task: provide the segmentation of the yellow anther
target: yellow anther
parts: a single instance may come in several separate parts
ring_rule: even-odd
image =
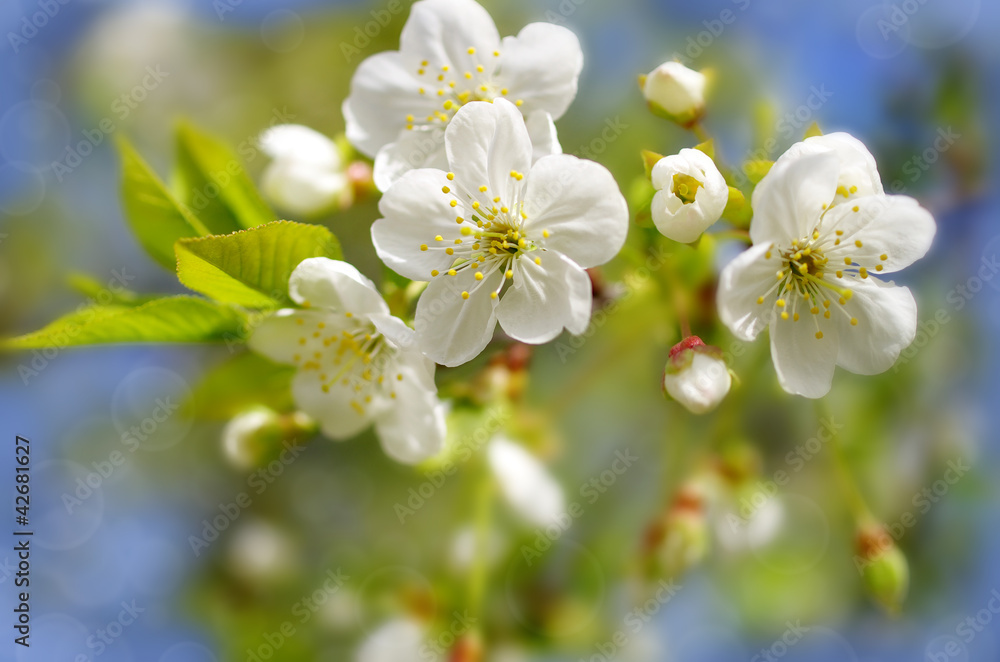
[[[856,240],[855,243],[855,245],[859,248],[863,247],[863,242],[860,240]]]
[[[440,235],[438,235],[434,237],[435,241],[443,241],[443,237]]]
[[[490,294],[491,299],[497,299],[498,297],[498,295],[496,291],[492,291]]]
[[[443,65],[442,67],[442,71],[445,72],[449,71],[449,65]]]
[[[815,240],[819,239],[820,234],[818,230],[814,230],[812,237]]]
[[[759,296],[757,299],[757,304],[763,304],[764,302],[764,298],[763,296]]]
[[[454,242],[457,246],[458,245],[463,243],[461,239],[455,239]]]
[[[422,75],[426,72],[422,69],[418,69],[417,73],[419,74],[417,75]]]
[[[835,232],[837,236],[841,236],[844,234],[843,230],[836,230],[836,232]]]
[[[432,270],[431,272],[431,276],[434,277],[435,277],[439,275],[439,271],[437,270]]]
[[[534,260],[535,264],[540,266],[541,264],[541,259],[540,257],[536,257]]]
[[[419,87],[418,93],[422,95],[425,94],[425,89],[421,87],[420,89]]]
[[[427,251],[429,247],[428,246],[427,244],[421,244],[420,246],[420,250],[423,251]]]
[[[484,277],[482,273],[480,272],[476,272],[474,277],[475,277],[476,280],[479,281],[483,280]]]
[[[445,110],[449,110],[452,108],[454,104],[452,100],[446,100],[444,104],[443,103],[443,107]]]
[[[851,325],[853,326],[857,326],[858,324],[858,319],[853,317],[852,317],[850,321]]]
[[[838,301],[840,305],[842,305],[846,304],[847,300],[846,297],[842,297],[844,296],[840,297]]]
[[[829,308],[831,304],[830,300],[825,300],[823,301],[823,305],[825,308]]]
[[[884,269],[883,265],[879,264],[877,265],[876,265],[875,269],[880,272]]]
[[[508,88],[502,88],[501,91],[501,95],[507,95],[509,91]]]
[[[455,276],[457,273],[455,269],[449,269],[447,273],[448,273],[449,276]]]
[[[304,325],[304,319],[300,318],[299,318],[295,320],[298,325]]]
[[[406,116],[406,118],[408,122],[413,122],[414,120],[414,116],[411,114]]]
[[[765,253],[765,259],[770,259],[771,257],[771,252],[769,251]]]
[[[799,321],[800,318],[798,313],[794,313],[793,317],[793,321]]]
[[[842,278],[843,276],[843,272],[839,270],[835,271],[837,278]]]
[[[783,311],[780,316],[782,320],[787,320],[789,319],[789,315],[787,311]]]
[[[844,260],[845,265],[851,265],[853,261],[850,257],[845,257]]]
[[[465,71],[464,76],[466,79],[471,79],[473,76],[471,72],[466,72]]]
[[[462,293],[462,297],[464,300],[468,300],[470,296],[469,292],[467,291],[463,291]]]
[[[884,261],[888,259],[888,255],[886,253],[882,253],[884,254],[880,255],[880,260]]]
[[[856,186],[851,186],[849,190],[852,195],[858,191],[858,187]]]
[[[852,209],[853,212],[859,212],[860,209],[859,206],[855,205]]]
[[[476,53],[476,49],[473,47],[469,47],[467,51],[468,53],[468,54],[472,55]]]
[[[460,225],[461,224],[464,222],[464,218],[459,216],[460,217],[456,217],[456,223]]]
[[[515,105],[519,107],[523,105],[524,101],[521,99],[519,99],[515,101]]]
[[[479,202],[480,201],[474,201],[472,204],[472,206],[474,210],[478,210],[479,209],[481,205]]]
[[[512,279],[513,275],[513,271],[509,269],[508,269],[505,274],[505,277],[508,279]]]
[[[488,186],[484,185],[479,187],[479,191],[481,192],[485,192],[488,190]]]
[[[454,180],[455,176],[453,172],[449,172],[446,174],[446,178],[450,181]]]
[[[454,255],[454,249],[450,247],[447,247],[445,251],[448,256]]]
[[[824,318],[829,319],[830,319],[831,315],[831,312],[828,310],[824,312]]]
[[[866,279],[868,277],[868,273],[866,268],[862,267],[859,270],[859,275],[860,275],[862,279]]]
[[[823,334],[822,331],[817,331],[815,335],[815,336],[817,339],[821,339],[823,338]]]
[[[467,236],[472,235],[474,231],[471,227],[465,226],[466,227],[462,227],[460,231],[463,236]]]
[[[819,309],[817,306],[813,306],[810,310],[810,313],[815,315],[819,313]]]
[[[786,303],[784,299],[777,299],[776,304],[779,308],[781,308],[785,307]]]
[[[457,200],[451,200],[449,204],[450,204],[451,207],[456,207],[458,203]]]
[[[542,233],[543,238],[549,238],[550,236],[550,232],[548,229],[544,229]]]

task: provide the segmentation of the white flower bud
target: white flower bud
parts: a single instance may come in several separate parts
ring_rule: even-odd
[[[273,160],[264,171],[261,187],[268,199],[281,209],[305,216],[316,215],[337,206],[346,207],[354,197],[351,182],[344,169],[338,147],[333,141],[308,127],[297,125],[280,125],[267,130],[260,138],[261,147]]]
[[[689,125],[698,120],[704,112],[705,100],[706,76],[685,66],[679,62],[671,61],[661,65],[645,76],[642,82],[643,94],[652,109],[683,125]]]
[[[690,243],[696,241],[704,231],[720,219],[729,199],[729,187],[713,161],[709,156],[697,149],[682,149],[678,154],[661,158],[651,170],[651,179],[654,187],[657,191],[651,204],[651,216],[658,230],[667,237],[682,243]]]
[[[671,350],[664,374],[663,385],[666,393],[694,414],[704,414],[715,409],[731,388],[732,377],[717,348],[707,346],[695,335],[680,342]]]
[[[256,466],[273,440],[281,436],[277,413],[265,408],[261,408],[242,412],[229,421],[222,432],[222,444],[226,457],[236,468],[247,469]]]
[[[542,463],[520,445],[501,436],[497,436],[489,443],[488,450],[489,464],[500,486],[501,491],[511,507],[524,520],[538,526],[548,526],[558,522],[565,512],[565,498],[561,488]]]

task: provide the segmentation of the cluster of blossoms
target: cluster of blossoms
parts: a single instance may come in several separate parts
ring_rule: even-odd
[[[627,205],[610,171],[597,163],[562,154],[554,124],[574,99],[584,57],[574,33],[546,22],[528,25],[515,37],[501,38],[489,14],[473,0],[422,0],[414,4],[401,36],[400,50],[374,55],[359,65],[343,108],[348,142],[375,162],[372,178],[383,194],[371,236],[379,257],[403,278],[429,282],[417,304],[413,330],[393,315],[373,285],[348,264],[320,258],[306,260],[292,274],[289,293],[301,309],[280,311],[259,326],[249,345],[258,352],[298,368],[292,390],[297,404],[332,439],[348,439],[373,423],[387,454],[402,462],[420,462],[440,452],[444,442],[443,410],[434,385],[434,363],[455,367],[474,358],[488,345],[498,324],[511,339],[533,344],[548,342],[565,330],[582,334],[591,319],[592,285],[586,270],[612,259],[624,244],[628,223]],[[308,215],[351,202],[351,176],[337,143],[305,127],[284,124],[262,135],[261,146],[273,159],[262,179],[265,193],[282,208]],[[499,477],[517,455],[498,450]],[[511,501],[523,504],[525,496],[514,491]]]
[[[772,358],[781,386],[787,391],[813,399],[828,393],[836,365],[858,374],[870,375],[887,371],[916,336],[917,308],[910,290],[880,278],[908,266],[928,252],[937,228],[931,214],[910,197],[885,195],[874,158],[861,142],[844,132],[807,138],[786,150],[752,192],[751,246],[722,271],[717,298],[720,318],[740,340],[753,341],[764,327],[769,327]],[[682,243],[694,242],[722,216],[733,194],[712,158],[697,149],[686,149],[655,162],[650,174],[656,192],[650,208],[655,226],[667,237]],[[673,350],[664,379],[665,390],[696,414],[712,409],[726,394],[730,383],[696,337],[695,347],[686,346],[687,338]],[[704,75],[669,62],[640,81],[652,109],[667,107],[669,116],[684,124],[696,123],[704,111]]]

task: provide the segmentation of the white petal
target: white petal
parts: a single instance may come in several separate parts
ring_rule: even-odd
[[[850,288],[853,293],[851,300],[843,307],[848,314],[858,320],[858,325],[851,325],[848,316],[839,315],[840,345],[837,361],[839,365],[856,374],[871,375],[883,372],[892,367],[899,355],[914,340],[917,324],[917,305],[909,289],[870,277],[866,279],[839,279],[838,284]]]
[[[426,128],[402,131],[396,141],[388,144],[378,151],[374,161],[373,178],[376,186],[380,191],[385,192],[408,171],[422,168],[447,169],[447,159],[444,147],[444,131],[442,127],[429,127]]]
[[[669,238],[682,243],[690,243],[696,240],[703,232],[720,219],[728,201],[729,191],[725,180],[712,159],[698,149],[682,149],[678,154],[662,158],[654,166],[651,173],[651,179],[655,188],[659,189],[651,205],[651,212],[654,223],[659,231]],[[693,202],[686,204],[673,192],[673,177],[679,174],[687,175],[703,183],[698,189]]]
[[[501,436],[497,436],[489,443],[487,451],[490,466],[499,484],[505,498],[518,515],[530,523],[540,526],[547,526],[558,522],[565,511],[565,498],[561,487],[549,473],[543,464],[520,445]]]
[[[259,140],[260,148],[272,158],[279,161],[290,161],[306,165],[311,165],[321,169],[334,170],[339,169],[341,165],[340,153],[335,143],[326,136],[306,126],[292,124],[276,125],[262,133]]]
[[[564,327],[573,334],[582,334],[589,323],[592,304],[592,286],[587,272],[564,255],[551,251],[537,251],[520,257],[514,269],[514,284],[502,295],[497,312],[497,316],[503,330],[514,339],[531,344],[544,343],[558,336]],[[536,256],[542,264],[534,263]]]
[[[707,81],[706,75],[688,68],[680,62],[672,61],[661,65],[647,75],[643,93],[646,99],[656,104],[671,114],[679,117],[696,115],[702,112],[704,105],[704,94]]]
[[[840,168],[838,184],[849,190],[853,187],[857,186],[856,196],[881,195],[884,191],[875,159],[862,142],[847,133],[839,132],[818,136],[814,136],[792,146],[786,153],[791,156],[832,150],[837,156]]]
[[[396,397],[389,401],[389,407],[375,419],[375,426],[383,448],[388,455],[397,461],[410,464],[418,463],[439,453],[444,446],[445,432],[444,407],[437,398],[434,390],[427,390],[422,376],[406,367],[399,367],[399,373],[404,377],[402,381],[396,381],[394,374],[386,377]]]
[[[510,91],[507,97],[524,100],[520,110],[527,115],[537,110],[547,111],[556,119],[562,116],[576,95],[579,76],[583,66],[583,53],[578,39],[574,33],[566,28],[548,23],[533,23],[524,27],[516,37],[505,37],[501,49],[500,66],[503,81]]]
[[[524,211],[528,217],[524,223],[526,234],[538,245],[563,253],[585,269],[605,263],[617,254],[623,245],[627,234],[629,221],[627,204],[610,172],[600,164],[568,155],[555,155],[539,159],[527,177],[528,184],[524,196]],[[550,233],[547,239],[541,235],[546,229]]]
[[[481,281],[475,281],[472,269],[465,269],[452,276],[442,275],[432,279],[418,301],[415,316],[415,326],[419,345],[422,351],[435,362],[447,366],[456,366],[471,360],[483,350],[492,338],[496,323],[497,300],[491,298],[488,292],[498,290],[504,275],[498,270],[488,275]],[[471,293],[469,299],[463,299],[461,295],[463,291]]]
[[[339,381],[331,385],[328,392],[322,391],[322,384],[317,371],[298,370],[292,381],[292,392],[296,405],[318,422],[324,435],[333,440],[345,440],[357,435],[371,424],[373,416],[378,413],[378,408],[368,405],[358,408],[362,403],[357,400],[356,394],[351,385],[344,385]]]
[[[782,263],[775,257],[766,260],[765,256],[772,247],[768,244],[754,246],[734,258],[721,272],[717,298],[720,319],[738,338],[751,342],[771,320],[773,308],[770,304],[771,295],[762,305],[757,303],[759,297],[763,296],[777,283],[776,274]]]
[[[422,624],[410,618],[400,618],[383,624],[366,638],[356,653],[355,662],[419,662],[423,660],[434,662],[440,660],[439,656],[433,654],[426,644],[426,630]],[[429,655],[422,655],[421,651]]]
[[[786,246],[792,239],[800,239],[812,232],[825,206],[831,204],[836,191],[839,174],[839,160],[831,150],[801,156],[781,157],[757,186],[752,197],[754,216],[749,229],[753,244],[777,243]]]
[[[414,373],[427,390],[436,391],[436,387],[434,382],[435,364],[419,351],[415,331],[398,318],[390,315],[371,315],[369,319],[375,327],[390,343],[397,351],[394,356],[394,361]]]
[[[403,28],[400,39],[400,51],[417,65],[426,60],[430,68],[439,70],[445,64],[458,71],[473,71],[480,61],[490,61],[500,44],[499,33],[489,13],[481,6],[472,0],[423,0],[413,4],[409,18]],[[469,55],[469,48],[476,48],[476,53]]]
[[[302,328],[313,328],[318,321],[334,325],[336,321],[326,310],[301,310],[283,309],[264,319],[257,325],[248,341],[248,346],[254,351],[267,357],[276,362],[290,364],[294,363],[294,356],[301,351],[298,341],[303,334]]]
[[[532,144],[532,160],[536,161],[545,156],[563,153],[552,116],[546,111],[537,111],[525,117],[525,122]]]
[[[346,136],[357,149],[373,159],[382,147],[397,140],[407,125],[407,116],[425,117],[439,108],[437,97],[432,94],[420,94],[421,83],[416,77],[417,67],[410,67],[397,52],[386,52],[373,55],[362,62],[352,78],[350,94],[342,106],[346,124]]]
[[[829,259],[839,263],[847,256],[874,274],[876,265],[882,264],[884,273],[893,272],[908,266],[925,255],[930,248],[936,232],[936,224],[930,212],[920,206],[915,199],[904,196],[870,196],[863,198],[857,198],[831,209],[822,220],[822,231],[832,238],[836,230],[842,231],[840,246],[830,247],[826,252]],[[881,255],[887,255],[887,260],[881,260]]]
[[[379,211],[385,217],[372,224],[372,238],[377,254],[386,265],[401,275],[414,280],[426,281],[430,279],[432,270],[446,271],[455,259],[445,254],[446,243],[435,241],[436,235],[448,240],[457,234],[456,218],[465,211],[461,208],[453,208],[448,204],[455,197],[442,193],[443,188],[453,184],[442,171],[429,169],[409,171],[385,193],[379,202]],[[428,251],[421,251],[422,245],[428,245]]]
[[[526,174],[532,166],[532,146],[523,118],[514,105],[502,98],[492,102],[472,102],[462,107],[451,120],[446,131],[445,142],[450,168],[455,174],[457,182],[471,194],[484,184],[489,187],[488,193],[482,196],[482,200],[499,196],[505,204],[512,205],[520,197],[518,193],[522,187],[519,181],[511,176],[511,170]]]
[[[770,324],[771,350],[772,359],[780,384],[785,391],[809,398],[820,398],[830,390],[838,353],[838,328],[835,322],[816,316],[809,315],[798,321],[776,319]],[[816,338],[817,323],[823,334],[822,338]]]
[[[345,173],[295,161],[278,160],[269,164],[262,176],[261,189],[269,200],[282,209],[296,215],[309,216],[321,213],[336,205],[349,186]]]
[[[304,260],[294,269],[289,282],[289,292],[292,299],[303,306],[307,302],[312,306],[327,308],[339,313],[350,313],[356,316],[388,312],[388,307],[372,282],[351,265],[342,261],[318,257]]]

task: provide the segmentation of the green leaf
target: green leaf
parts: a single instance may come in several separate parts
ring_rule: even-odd
[[[80,273],[72,273],[67,276],[67,281],[70,287],[89,299],[91,303],[105,305],[136,306],[161,297],[158,295],[142,295],[121,286],[120,281],[113,279],[106,283],[102,283],[88,274]]]
[[[289,278],[293,270],[302,260],[313,257],[343,258],[338,241],[330,231],[323,226],[282,221],[277,221],[259,227],[230,234],[177,241],[176,250],[179,281],[190,289],[222,302],[233,303],[252,308],[270,308],[290,303],[287,292]]]
[[[55,321],[38,331],[3,341],[2,346],[8,349],[23,349],[77,346],[97,344],[150,342],[177,343],[240,340],[245,335],[246,315],[239,310],[191,296],[179,296],[158,299],[136,307],[120,306],[94,306],[79,309]]]
[[[122,163],[122,190],[124,210],[126,219],[141,244],[152,257],[172,271],[175,267],[173,245],[180,238],[206,235],[208,231],[202,223],[173,197],[162,182],[126,139],[119,137],[117,144]]]
[[[295,409],[291,393],[291,380],[296,371],[294,367],[275,363],[255,353],[243,352],[212,369],[204,376],[192,394],[193,410],[197,416],[210,419],[225,420],[254,405],[263,405],[279,412],[286,412]]]
[[[174,189],[185,203],[198,213],[199,217],[212,234],[222,234],[253,227],[276,220],[276,216],[263,199],[235,153],[226,143],[183,122],[177,130],[178,161],[175,176]]]

